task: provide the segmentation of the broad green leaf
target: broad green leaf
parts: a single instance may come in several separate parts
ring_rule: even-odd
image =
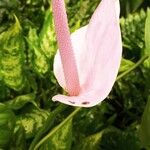
[[[149,56],[150,57],[150,10],[148,7],[147,12],[147,16],[145,26],[145,45],[144,54]],[[150,69],[150,59],[149,57],[144,63],[145,67],[146,67]]]
[[[53,150],[71,150],[72,138],[72,119],[69,119],[64,125],[55,132],[53,132],[57,126],[50,132],[53,133],[46,142],[43,143],[39,149],[40,150],[50,150],[48,149]]]
[[[46,56],[48,59],[52,58],[52,55],[53,57],[56,50],[56,39],[54,27],[53,17],[51,8],[50,8],[46,11],[45,16],[44,23],[41,31],[39,36],[40,40],[40,45],[43,52]]]
[[[13,133],[11,132],[7,129],[5,129],[1,127],[0,132],[0,148],[7,148],[8,146],[9,141],[10,143],[10,138],[13,136],[11,134]]]
[[[17,125],[16,127],[15,125],[15,128],[12,140],[10,147],[10,149],[8,150],[26,150],[27,148],[25,135],[25,131],[23,127],[21,125]]]
[[[144,0],[129,0],[131,7],[132,11],[134,11],[142,4]]]
[[[126,131],[124,132],[114,127],[108,127],[95,134],[84,138],[79,144],[77,143],[75,143],[75,147],[73,147],[73,150],[108,150],[140,150],[140,146],[136,133],[131,130],[132,131]],[[126,147],[123,146],[126,145]]]
[[[40,44],[39,38],[36,32],[36,29],[31,29],[30,27],[29,35],[27,39],[29,46],[29,58],[33,68],[37,74],[38,73],[41,77],[42,76],[46,73],[48,72],[49,68],[49,64],[48,60],[46,56],[41,49]]]
[[[27,85],[29,89],[34,89],[32,90],[36,93],[38,89],[38,82],[36,81],[35,74],[31,73],[33,72],[26,71],[27,81]],[[30,91],[29,90],[29,92],[30,92]]]
[[[5,103],[7,106],[8,107],[12,109],[17,110],[21,108],[26,104],[29,103],[31,103],[35,105],[37,104],[34,102],[35,99],[35,95],[32,93],[30,94],[19,96],[11,100],[5,102]]]
[[[3,82],[0,81],[0,100],[1,102],[5,101],[7,96],[9,96],[10,93],[8,92],[9,90],[8,89]]]
[[[0,104],[0,148],[7,148],[9,145],[8,144],[10,141],[12,137],[14,128],[15,126],[15,116],[13,112],[9,109],[8,110],[7,106],[1,103]]]
[[[39,108],[32,106],[34,105],[30,105],[28,106],[21,111],[23,112],[19,112],[18,116],[17,117],[17,124],[19,124],[23,126],[25,130],[26,136],[27,139],[33,137],[34,137],[34,136],[42,127],[44,123],[47,119],[49,115],[49,112],[45,110],[41,109],[37,109]]]
[[[121,11],[124,15],[128,15],[128,14],[133,12],[139,8],[144,1],[145,0],[120,0],[121,7]]]
[[[73,150],[78,150],[76,149],[85,150],[99,150],[99,144],[103,134],[103,129],[102,131],[96,134],[92,135],[89,136],[84,139],[78,144],[75,145],[75,147],[73,147]]]
[[[150,98],[149,96],[147,103],[147,104],[144,111],[141,124],[140,131],[140,135],[141,141],[144,147],[148,149],[149,150],[150,148],[150,116],[149,118],[150,110]]]
[[[18,91],[22,89],[24,86],[25,82],[25,78],[23,74],[24,58],[24,44],[23,37],[21,33],[21,27],[19,22],[17,18],[15,16],[16,21],[17,22],[13,25],[6,31],[0,34],[0,77],[7,86],[13,89]]]
[[[135,63],[129,60],[122,58],[121,65],[119,70],[120,74],[122,72],[124,72],[128,70],[132,67],[134,67],[132,66],[136,64]]]
[[[105,132],[104,130],[103,135],[99,144],[99,149],[97,150],[140,150],[140,143],[138,137],[137,138],[137,133],[135,131],[131,130],[122,131],[116,128],[107,128],[109,129],[105,129]]]

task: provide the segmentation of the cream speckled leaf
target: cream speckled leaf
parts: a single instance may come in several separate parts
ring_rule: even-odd
[[[22,89],[24,86],[25,82],[25,78],[23,74],[24,56],[24,44],[23,37],[21,33],[21,27],[19,22],[17,18],[15,16],[16,21],[17,22],[13,25],[6,31],[0,34],[0,77],[7,86],[13,89],[18,91]]]
[[[27,107],[29,108],[25,107],[28,108],[24,110],[26,111],[21,112],[20,115],[17,116],[17,124],[21,124],[24,127],[27,139],[28,138],[32,138],[30,137],[36,136],[34,135],[38,132],[37,131],[41,129],[44,123],[48,117],[49,116],[49,112],[45,110],[36,108],[37,107],[30,106],[32,107]]]
[[[43,26],[39,36],[41,49],[48,59],[52,58],[53,54],[54,55],[56,47],[56,38],[54,30],[54,23],[52,13],[51,7],[50,10],[49,8],[45,14],[45,17]]]
[[[49,149],[54,150],[71,150],[72,138],[72,119],[68,120],[61,128],[52,134],[52,136],[44,143],[43,143],[39,149],[40,150],[51,150]],[[54,127],[54,129],[52,131],[56,129]]]
[[[35,72],[42,76],[44,74],[47,72],[48,72],[49,68],[49,64],[48,60],[46,56],[41,49],[39,42],[39,37],[37,36],[36,29],[30,29],[28,39],[27,39],[29,46],[29,53],[31,54],[30,61],[34,70],[35,70]]]

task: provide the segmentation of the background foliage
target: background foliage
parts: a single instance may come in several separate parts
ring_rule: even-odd
[[[145,27],[145,22],[148,15],[147,9],[150,4],[150,0],[120,0],[121,4],[121,17],[120,22],[122,34],[123,48],[124,49],[122,62],[119,73],[120,77],[116,82],[114,87],[107,99],[100,104],[94,107],[86,109],[74,108],[50,101],[53,95],[63,92],[56,80],[53,74],[52,69],[53,60],[57,47],[53,22],[50,1],[46,0],[1,0],[0,3],[0,149],[9,150],[34,150],[38,149],[43,150],[49,149],[54,150],[128,150],[141,150],[145,148],[149,149],[149,140],[150,134],[145,137],[143,133],[147,132],[146,128],[150,123],[144,116],[142,122],[141,134],[142,140],[140,140],[139,131],[142,115],[150,94],[150,62],[148,58],[145,62],[145,54],[149,54],[149,24],[147,20],[147,27]],[[81,27],[87,24],[91,16],[100,0],[66,0],[69,23],[72,32]],[[150,111],[147,105],[144,115],[145,117]],[[122,76],[123,72],[127,74]]]

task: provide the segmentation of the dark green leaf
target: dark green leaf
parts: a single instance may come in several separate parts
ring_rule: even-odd
[[[20,125],[17,125],[15,128],[12,140],[10,148],[10,150],[26,150],[27,149],[26,146],[26,141],[24,140],[26,140],[25,136],[25,132],[24,128]]]
[[[76,149],[85,150],[99,150],[99,144],[102,137],[103,131],[99,132],[99,133],[89,136],[82,140],[82,142],[79,142],[81,143],[75,145],[75,147],[73,147],[73,150],[78,150]]]
[[[144,111],[141,124],[140,131],[140,136],[142,143],[144,147],[150,149],[150,116],[149,118],[150,110],[150,96],[147,103],[147,104]]]
[[[119,129],[115,128],[109,128],[107,129],[103,132],[103,135],[100,142],[99,147],[100,145],[99,150],[140,150],[140,144],[136,133],[134,133],[136,132],[131,130],[127,131],[120,131]]]
[[[34,102],[35,99],[35,95],[32,93],[30,94],[19,96],[11,100],[5,102],[5,103],[7,106],[8,107],[12,109],[17,110],[21,108],[26,104],[29,103],[31,103],[35,105],[37,104]]]
[[[8,110],[7,106],[1,103],[0,104],[0,148],[7,148],[9,145],[8,144],[10,141],[12,137],[15,125],[15,116],[13,112],[9,109]]]

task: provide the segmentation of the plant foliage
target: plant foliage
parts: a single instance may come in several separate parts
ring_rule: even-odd
[[[53,75],[52,68],[53,60],[57,47],[54,26],[50,1],[46,0],[11,0],[1,0],[0,3],[0,149],[7,150],[34,150],[38,149],[43,150],[122,150],[140,150],[143,148],[149,148],[149,115],[149,103],[148,98],[150,94],[150,58],[148,58],[150,54],[150,36],[149,32],[150,20],[150,12],[147,8],[149,4],[142,0],[121,0],[121,15],[120,23],[122,35],[123,49],[123,56],[117,80],[109,96],[101,104],[91,108],[85,109],[78,108],[74,110],[70,107],[51,101],[53,95],[63,92]],[[69,24],[72,32],[88,23],[91,16],[99,3],[99,0],[66,0],[67,10],[69,20]],[[140,121],[143,113],[142,123]]]

